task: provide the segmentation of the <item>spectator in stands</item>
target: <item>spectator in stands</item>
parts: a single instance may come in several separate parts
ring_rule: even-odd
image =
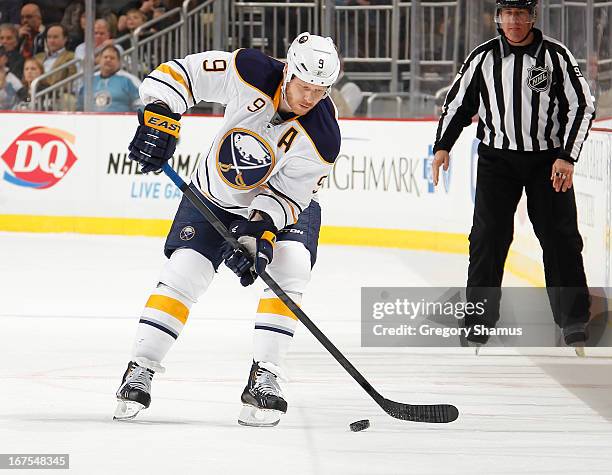
[[[21,79],[23,74],[23,67],[24,59],[18,51],[18,31],[15,25],[8,23],[0,24],[0,46],[3,47],[6,52],[8,60],[7,65],[11,72]]]
[[[7,80],[12,84],[15,89],[15,91],[19,90],[22,86],[21,80],[15,74],[11,72],[8,66],[8,53],[4,47],[0,46],[0,68],[6,75]]]
[[[133,8],[128,10],[126,14],[119,17],[118,24],[119,35],[131,33],[138,27],[145,23],[147,20],[146,14],[137,8]]]
[[[11,74],[6,67],[0,67],[0,110],[8,110],[12,108],[16,100],[16,91],[11,82],[7,80],[7,75]]]
[[[111,10],[107,9],[101,11],[100,17],[106,20],[109,26],[112,38],[116,38],[118,35],[118,18],[116,14]]]
[[[33,81],[44,73],[44,69],[42,64],[34,58],[29,58],[25,60],[23,74],[23,87],[17,91],[17,103],[13,109],[24,110],[29,109],[29,105],[31,101],[31,96],[32,92],[31,87]],[[39,90],[49,86],[44,80],[39,83]]]
[[[43,24],[40,9],[37,4],[29,3],[22,7],[21,12],[21,25],[18,31],[20,40],[20,50],[21,54],[24,58],[28,58],[44,51],[44,38],[45,28]]]
[[[112,44],[103,48],[100,59],[100,70],[96,72],[93,79],[94,101],[94,110],[98,112],[127,112],[134,111],[141,105],[138,89],[140,85],[140,80],[134,76],[121,69],[121,60],[120,53],[117,47]],[[79,110],[83,110],[83,88],[81,88],[78,102],[79,106]]]
[[[7,23],[16,25],[20,23],[20,11],[23,4],[22,0],[2,0],[0,7],[0,23]]]
[[[22,84],[18,77],[11,72],[8,67],[8,55],[4,48],[0,46],[0,109],[4,110],[12,108],[16,99],[16,93],[22,86]]]
[[[113,40],[108,20],[100,18],[95,21],[94,26],[94,37],[95,59],[95,63],[98,63],[101,52],[104,47],[113,44]],[[75,53],[75,57],[82,60],[85,56],[85,43],[83,42],[77,46]],[[123,54],[123,49],[119,46],[120,54]]]
[[[162,7],[162,3],[161,0],[143,0],[141,5],[139,9],[141,11],[146,15],[147,21],[149,21],[155,17],[159,16],[159,12]]]
[[[123,33],[134,33],[135,30],[146,22],[146,15],[138,9],[132,9],[127,12],[126,17],[126,21],[127,31]],[[151,35],[153,31],[147,29],[140,32],[139,39],[142,39],[146,37]],[[129,48],[131,45],[131,39],[129,38],[120,43],[121,47],[125,49]]]
[[[147,20],[146,14],[138,9],[133,9],[128,11],[126,15],[126,25],[128,32],[132,33],[139,27],[144,24]]]
[[[82,43],[84,40],[84,28],[81,23],[81,17],[85,14],[85,9],[83,0],[73,0],[65,9],[61,22],[65,27],[68,33],[68,37],[67,48],[74,51],[78,44]]]
[[[58,72],[48,77],[47,82],[51,85],[76,73],[76,67],[59,68],[64,64],[74,59],[74,53],[66,50],[65,46],[68,38],[66,28],[60,24],[51,24],[46,31],[46,52],[37,54],[35,57],[43,64],[45,73],[55,70],[60,68]]]
[[[153,18],[157,18],[163,15],[167,12],[176,8],[182,6],[182,0],[162,0],[154,9]],[[180,20],[178,16],[171,15],[167,18],[155,24],[155,30],[160,31],[173,25]],[[191,3],[189,7],[193,8],[198,5],[199,0]],[[210,21],[210,19],[204,19],[203,17],[202,22]]]

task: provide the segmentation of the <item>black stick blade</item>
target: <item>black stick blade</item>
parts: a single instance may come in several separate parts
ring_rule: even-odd
[[[459,414],[458,410],[455,406],[448,404],[426,405],[416,405],[400,403],[387,399],[385,399],[381,406],[385,412],[395,418],[414,422],[437,423],[448,423],[456,420]]]

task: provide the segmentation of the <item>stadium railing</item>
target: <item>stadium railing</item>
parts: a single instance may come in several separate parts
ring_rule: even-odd
[[[445,1],[441,0],[388,0],[387,3],[362,6],[337,4],[329,0],[295,1],[185,0],[181,6],[143,25],[133,33],[115,40],[127,44],[123,57],[125,68],[141,78],[163,61],[195,52],[213,49],[232,50],[241,47],[254,47],[282,60],[291,40],[301,31],[334,36],[342,56],[346,77],[359,85],[369,98],[357,112],[363,114],[396,115],[398,102],[402,116],[432,115],[435,111],[432,98],[452,81],[462,60],[472,48],[494,34],[495,29],[483,15],[491,15],[494,2],[487,0],[482,4],[468,0]],[[546,0],[543,4],[538,22],[542,29],[567,44],[584,67],[587,78],[599,80],[606,92],[611,89],[612,75],[612,29],[609,22],[612,17],[612,1],[597,2],[587,1]],[[31,108],[64,110],[75,105],[69,94],[76,95],[83,79],[80,72],[48,88],[40,89],[47,74],[34,83]],[[75,65],[69,62],[63,69]]]

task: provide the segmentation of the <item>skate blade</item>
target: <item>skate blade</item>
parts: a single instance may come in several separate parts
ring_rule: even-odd
[[[117,406],[114,413],[113,420],[129,420],[134,418],[141,410],[145,408],[142,404],[132,401],[126,401],[119,399],[117,401]]]
[[[575,347],[574,347],[576,355],[579,357],[583,358],[587,356],[586,354],[585,347],[583,346],[577,346]]]
[[[241,411],[238,419],[238,423],[243,426],[262,427],[270,427],[275,426],[279,423],[281,412],[276,410],[266,409],[261,409],[248,405],[244,405]]]

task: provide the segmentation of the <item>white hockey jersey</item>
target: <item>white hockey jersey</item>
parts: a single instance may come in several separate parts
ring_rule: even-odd
[[[329,97],[321,101],[305,116],[280,116],[277,112],[280,100],[284,64],[256,50],[241,49],[232,53],[212,51],[192,55],[164,63],[146,77],[140,88],[140,95],[144,105],[161,99],[173,112],[182,114],[190,107],[202,100],[226,105],[223,124],[216,136],[206,157],[198,165],[192,176],[192,183],[214,204],[233,213],[247,217],[255,210],[263,211],[271,217],[279,230],[296,222],[301,211],[307,207],[325,178],[329,174],[340,149],[340,133],[334,105]]]

